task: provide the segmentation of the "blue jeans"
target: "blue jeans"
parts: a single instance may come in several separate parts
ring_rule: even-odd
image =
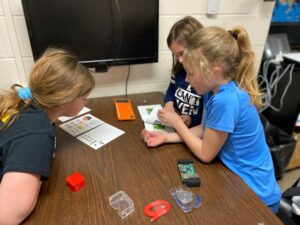
[[[271,205],[268,205],[268,206],[274,214],[278,213],[279,208],[279,204],[280,202],[279,201]]]

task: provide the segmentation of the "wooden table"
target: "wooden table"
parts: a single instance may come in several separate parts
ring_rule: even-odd
[[[144,215],[143,209],[149,203],[155,200],[162,199],[168,201],[171,205],[171,211],[157,220],[155,224],[176,225],[210,225],[214,224],[219,225],[250,224],[255,225],[282,224],[279,220],[248,187],[241,179],[226,168],[217,160],[209,164],[202,163],[194,157],[184,144],[168,144],[153,149],[147,148],[141,138],[140,133],[144,126],[141,120],[136,106],[146,104],[162,104],[163,93],[148,93],[129,96],[134,106],[137,119],[133,121],[117,121],[112,97],[90,99],[87,106],[92,109],[92,114],[112,125],[127,132],[100,149],[94,150],[76,139],[61,129],[57,127],[57,143],[56,156],[53,162],[50,180],[43,183],[35,210],[22,224],[47,225],[73,225],[77,224],[84,225],[109,225],[132,224],[136,225],[151,224],[150,218]],[[191,212],[185,213],[178,207],[169,192],[170,188],[181,186],[181,181],[177,166],[177,158],[193,158],[195,167],[201,178],[202,183],[200,187],[192,188],[192,192],[200,194],[202,203],[200,208],[195,209]],[[125,219],[121,219],[117,213],[109,204],[108,197],[120,190],[125,191],[135,203],[135,211]],[[72,192],[66,184],[65,178],[74,172],[79,172],[86,177],[86,186],[77,192]]]

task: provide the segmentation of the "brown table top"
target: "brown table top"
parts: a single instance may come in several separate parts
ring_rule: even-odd
[[[279,220],[248,187],[241,179],[226,168],[217,160],[209,164],[205,164],[196,159],[184,144],[168,144],[153,149],[147,148],[141,138],[140,133],[144,126],[136,107],[138,105],[162,104],[164,95],[158,92],[133,95],[129,96],[133,104],[137,120],[131,121],[117,121],[113,97],[107,97],[90,99],[87,106],[92,109],[91,114],[112,125],[126,132],[126,133],[97,150],[94,150],[59,128],[57,128],[57,144],[56,155],[53,162],[50,180],[43,183],[36,207],[33,212],[22,224],[28,224],[75,225],[73,224],[90,225],[100,224],[105,225],[136,224],[137,225],[150,224],[150,218],[144,215],[144,207],[151,202],[160,199],[168,201],[171,206],[171,211],[157,220],[155,224],[176,225],[189,225],[214,224],[218,225],[251,224],[255,225],[282,224]],[[201,207],[185,214],[176,204],[169,192],[170,189],[182,185],[177,165],[178,158],[194,158],[194,165],[201,178],[201,187],[191,188],[193,192],[201,195]],[[109,204],[108,197],[120,190],[125,191],[135,204],[135,211],[123,220]],[[64,180],[74,172],[80,172],[86,179],[86,186],[77,192],[72,192]]]

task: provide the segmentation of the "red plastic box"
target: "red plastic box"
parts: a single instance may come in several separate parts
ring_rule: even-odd
[[[85,177],[80,174],[79,172],[76,172],[74,173],[68,177],[67,176],[66,181],[68,185],[71,189],[71,190],[75,192],[79,190],[83,187],[85,186]]]

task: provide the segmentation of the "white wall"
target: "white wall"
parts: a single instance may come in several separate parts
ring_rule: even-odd
[[[170,79],[171,55],[166,44],[166,38],[173,23],[180,19],[186,15],[191,15],[198,19],[204,26],[211,25],[218,25],[228,29],[233,26],[238,25],[242,25],[248,30],[253,47],[259,63],[261,58],[264,45],[267,35],[271,18],[274,2],[259,0],[220,0],[220,4],[219,13],[216,18],[209,18],[205,13],[208,0],[160,0],[159,7],[160,12],[159,17],[159,62],[151,64],[130,65],[131,71],[128,86],[128,93],[141,93],[155,91],[165,91]],[[34,64],[21,3],[21,0],[0,0],[0,89],[7,89],[11,84],[18,83],[26,85],[30,68]],[[95,73],[96,86],[90,97],[121,95],[125,94],[125,81],[128,70],[128,66],[120,66],[116,67],[111,67],[107,73]]]

